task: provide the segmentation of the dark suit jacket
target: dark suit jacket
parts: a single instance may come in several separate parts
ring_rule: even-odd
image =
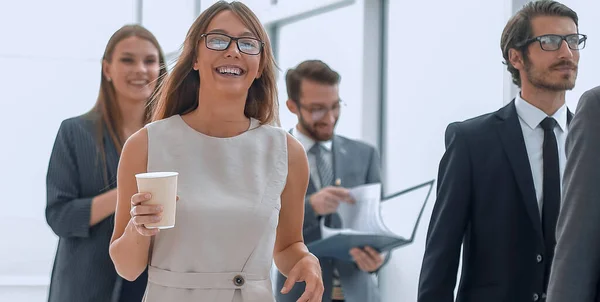
[[[531,169],[514,101],[498,111],[462,122],[450,124],[446,131],[446,150],[439,167],[437,198],[430,222],[419,283],[418,302],[453,302],[461,244],[463,244],[463,258],[461,278],[456,302],[513,302],[542,300],[545,294],[552,248],[545,246]]]
[[[569,130],[566,142],[566,151],[567,159],[564,176],[563,189],[563,201],[557,225],[557,242],[548,291],[548,302],[566,302],[570,301],[585,302],[600,301],[600,199],[600,86],[584,93],[580,98],[575,116]]]
[[[364,143],[339,136],[334,136],[332,149],[334,169],[334,179],[341,178],[342,186],[348,188],[365,184],[381,182],[380,167],[380,158],[375,148]],[[362,271],[352,262],[335,261],[330,259],[319,259],[321,263],[325,290],[323,300],[325,302],[331,301],[332,279],[334,266],[338,269],[347,302],[379,302],[379,292],[372,275]],[[319,218],[308,201],[310,195],[316,193],[317,189],[311,180],[307,189],[305,204],[305,213],[303,229],[304,241],[308,243],[321,239],[321,232],[319,224]],[[279,292],[287,278],[278,272],[276,286],[276,297],[278,302],[296,301],[302,294],[304,290],[304,283],[297,283],[289,294],[283,295]],[[335,227],[341,227],[338,214],[334,214],[322,218],[331,221],[328,226]]]
[[[48,302],[100,302],[119,301],[122,284],[129,288],[133,286],[141,287],[141,292],[134,294],[135,299],[131,297],[123,298],[129,301],[141,301],[147,278],[145,273],[139,277],[135,284],[121,279],[117,274],[108,251],[113,228],[113,215],[112,215],[90,228],[91,201],[93,197],[116,187],[116,173],[119,157],[116,149],[107,133],[103,134],[106,156],[106,168],[102,164],[96,139],[97,127],[93,113],[63,121],[59,129],[51,155],[47,175],[47,197],[46,218],[49,225],[59,239],[50,285]],[[105,179],[103,169],[107,168],[108,184]]]

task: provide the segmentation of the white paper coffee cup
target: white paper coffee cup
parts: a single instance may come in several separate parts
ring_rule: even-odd
[[[135,174],[139,193],[151,193],[151,199],[145,202],[144,204],[155,205],[163,205],[163,210],[161,222],[145,224],[145,228],[152,228],[165,229],[175,227],[176,209],[177,187],[178,172],[150,172],[148,173]]]

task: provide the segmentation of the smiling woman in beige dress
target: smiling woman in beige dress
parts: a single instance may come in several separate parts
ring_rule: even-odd
[[[323,287],[319,262],[307,249],[302,238],[304,196],[308,183],[308,163],[302,145],[283,129],[276,127],[278,110],[274,60],[266,32],[256,17],[245,5],[238,2],[228,3],[220,1],[203,12],[193,24],[187,35],[180,58],[160,91],[154,107],[154,121],[132,136],[125,144],[118,172],[118,200],[114,233],[111,242],[110,253],[118,273],[127,280],[134,280],[148,265],[148,285],[144,301],[201,301],[222,302],[274,301],[270,278],[270,270],[274,258],[277,268],[289,277],[281,292],[287,293],[296,282],[306,282],[306,289],[299,301],[321,301]],[[135,174],[156,171],[178,171],[178,197],[175,228],[159,230],[145,228],[144,224],[156,221],[161,217],[161,210],[144,202],[148,200],[143,192],[137,193]]]

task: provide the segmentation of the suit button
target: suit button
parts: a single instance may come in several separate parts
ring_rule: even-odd
[[[238,286],[242,286],[245,282],[244,277],[240,275],[236,275],[233,279],[233,281],[234,285]]]
[[[543,259],[542,256],[543,255],[538,254],[536,257],[536,259],[537,263],[541,263]]]
[[[531,300],[535,301],[538,301],[539,299],[539,295],[536,293],[534,293],[532,298],[534,298]]]

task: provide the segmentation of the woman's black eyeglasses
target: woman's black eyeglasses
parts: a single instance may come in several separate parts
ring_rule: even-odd
[[[250,55],[256,55],[260,54],[264,46],[264,42],[254,38],[246,37],[240,37],[236,38],[225,34],[219,33],[207,33],[201,35],[200,38],[204,38],[206,47],[209,49],[217,51],[223,51],[229,48],[232,41],[235,41],[238,49],[241,52]]]

